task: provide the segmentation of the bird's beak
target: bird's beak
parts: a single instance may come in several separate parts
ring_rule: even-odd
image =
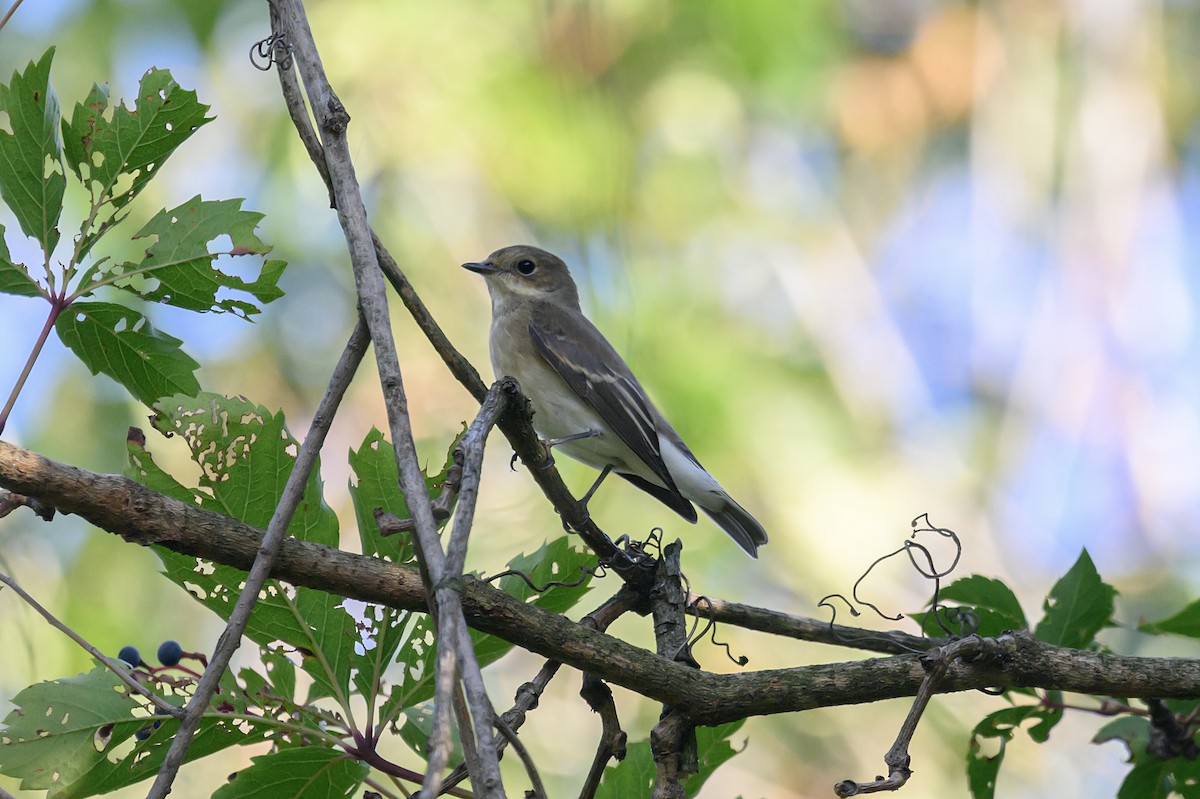
[[[493,274],[500,270],[490,262],[470,262],[462,264],[462,267],[485,276]]]

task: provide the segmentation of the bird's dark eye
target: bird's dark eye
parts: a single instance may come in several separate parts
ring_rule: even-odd
[[[525,259],[517,263],[517,270],[521,275],[528,276],[533,274],[537,268],[535,264],[532,260]]]

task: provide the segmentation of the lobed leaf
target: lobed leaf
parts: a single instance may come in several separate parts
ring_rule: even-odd
[[[278,751],[252,758],[252,765],[230,776],[230,780],[213,794],[214,799],[259,799],[266,796],[288,797],[292,799],[329,799],[352,796],[369,772],[369,766],[340,751],[321,746],[306,746]]]
[[[146,317],[137,311],[120,305],[98,302],[77,302],[58,317],[55,327],[62,342],[77,355],[93,374],[104,373],[122,385],[138,400],[147,405],[152,405],[160,398],[178,394],[195,394],[201,389],[194,373],[199,364],[182,350],[181,341],[154,328]]]
[[[60,104],[48,80],[55,48],[50,48],[35,65],[32,61],[23,73],[14,73],[8,85],[0,85],[0,111],[8,114],[11,133],[0,128],[0,196],[12,210],[22,230],[40,243],[48,261],[60,238],[57,226],[61,213],[66,180],[62,165],[63,143],[59,136]]]
[[[201,506],[260,528],[267,527],[294,464],[297,444],[285,427],[283,416],[245,399],[203,393],[196,397],[174,396],[159,402],[156,426],[183,436],[202,472],[198,496]],[[313,697],[328,695],[345,697],[350,683],[354,646],[358,638],[353,620],[342,606],[342,599],[324,592],[289,586],[273,580],[264,585],[246,629],[247,637],[264,647],[281,641],[302,654],[302,666],[314,679]],[[228,619],[240,593],[245,571],[164,550],[157,550],[166,575],[223,618]],[[332,546],[338,545],[337,518],[324,502],[318,464],[311,477],[287,532],[295,537]],[[134,477],[140,480],[153,473],[149,453],[139,452]]]
[[[70,123],[63,122],[64,143],[68,163],[80,180],[93,189],[95,200],[110,203],[118,210],[136,197],[171,154],[200,127],[213,119],[205,116],[210,107],[200,103],[194,91],[182,89],[167,70],[151,69],[143,75],[133,110],[120,103],[114,107],[110,116],[106,117],[108,94],[106,87],[95,85],[87,99],[74,109]]]
[[[148,300],[196,311],[230,312],[245,318],[260,312],[262,306],[284,295],[277,285],[287,264],[279,260],[268,260],[263,263],[255,280],[249,282],[215,268],[219,253],[210,252],[210,246],[219,239],[229,238],[230,246],[224,256],[263,255],[271,250],[253,231],[264,215],[241,209],[242,200],[204,201],[197,196],[175,208],[160,211],[135,235],[135,239],[154,238],[139,263],[128,262],[110,267],[100,279]],[[243,297],[227,296],[235,291]]]

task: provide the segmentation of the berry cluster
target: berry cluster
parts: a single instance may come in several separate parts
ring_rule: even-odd
[[[170,669],[177,669],[192,677],[200,676],[187,667],[180,665],[182,659],[186,657],[199,661],[203,666],[207,666],[207,659],[203,653],[186,652],[176,640],[166,640],[157,648],[157,658],[161,666],[153,667],[142,660],[139,650],[135,646],[127,645],[120,649],[117,658],[132,669],[136,677],[139,669],[145,670],[145,676],[154,677],[161,673]],[[152,725],[146,725],[137,730],[135,736],[138,741],[145,741],[162,725],[162,719],[154,721]],[[163,709],[155,708],[155,715],[167,715]]]

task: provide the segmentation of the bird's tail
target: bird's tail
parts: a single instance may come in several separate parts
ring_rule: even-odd
[[[747,511],[731,498],[726,495],[723,507],[714,510],[701,506],[702,510],[751,556],[757,558],[757,548],[768,543],[768,535],[760,523]]]

